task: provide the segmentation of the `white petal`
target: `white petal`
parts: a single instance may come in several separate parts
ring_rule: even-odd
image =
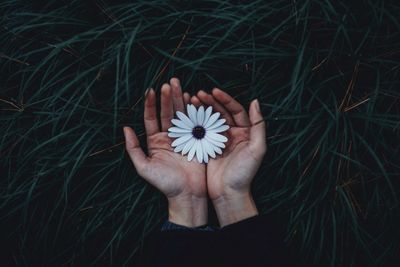
[[[197,125],[197,111],[194,105],[188,104],[187,107],[187,111],[190,119],[194,125]]]
[[[208,155],[206,151],[203,151],[203,159],[205,163],[208,163]]]
[[[196,139],[195,138],[195,143],[193,145],[190,149],[189,153],[188,154],[188,161],[191,161],[192,160],[194,155],[196,151],[196,145],[198,140]]]
[[[196,140],[195,138],[190,138],[192,139],[188,139],[190,140],[186,142],[184,147],[182,151],[182,155],[184,155],[189,152],[189,151],[193,146]]]
[[[186,124],[192,128],[195,126],[193,122],[190,120],[188,116],[187,116],[183,113],[179,111],[176,112],[177,117],[181,120]]]
[[[213,114],[212,114],[207,122],[204,126],[204,128],[208,128],[210,126],[219,118],[220,114],[221,113],[217,112]]]
[[[213,129],[208,129],[208,131],[210,131],[214,133],[218,133],[223,132],[229,129],[230,127],[227,125],[222,125],[218,127]]]
[[[191,138],[192,138],[192,135],[191,134],[187,134],[183,136],[178,138],[172,142],[171,146],[173,147],[178,146],[185,143]]]
[[[186,129],[175,127],[171,127],[167,130],[170,132],[181,133],[191,133],[192,131],[193,130]]]
[[[202,147],[201,142],[197,141],[199,142],[196,142],[196,156],[199,163],[202,163],[203,157],[203,151]]]
[[[221,142],[214,140],[206,136],[205,139],[214,146],[220,147],[221,148],[225,148],[225,144]]]
[[[207,122],[210,117],[210,116],[212,112],[212,106],[209,106],[205,111],[204,120],[202,126],[204,126]]]
[[[176,146],[174,150],[174,152],[179,152],[183,150],[181,149],[183,149],[185,144],[181,144],[177,146]]]
[[[202,106],[200,106],[197,112],[197,123],[198,125],[202,125],[204,120],[204,107]]]
[[[222,150],[218,147],[215,146],[214,148],[215,152],[221,155],[222,154]]]
[[[174,138],[180,137],[189,134],[187,133],[183,133],[169,132],[168,135],[169,137]]]
[[[176,126],[180,128],[186,129],[190,129],[190,130],[194,127],[191,127],[184,122],[183,120],[173,119],[170,121]]]
[[[215,158],[216,155],[215,154],[214,149],[212,144],[205,139],[203,139],[201,140],[203,144],[203,148],[205,148],[206,153],[212,157],[213,158]]]
[[[206,128],[209,129],[210,129],[210,130],[218,127],[225,123],[227,121],[224,119],[218,119],[218,120],[208,127]]]
[[[219,142],[226,142],[228,140],[227,137],[224,136],[220,134],[214,133],[210,131],[207,131],[206,134],[207,138],[208,136],[209,138]]]

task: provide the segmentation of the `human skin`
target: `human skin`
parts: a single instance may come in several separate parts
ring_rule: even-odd
[[[257,98],[251,102],[248,114],[242,105],[225,92],[215,87],[210,94],[200,90],[197,94],[191,98],[191,102],[195,105],[205,105],[212,106],[214,110],[220,112],[222,117],[226,119],[226,123],[231,127],[226,133],[228,141],[222,155],[210,160],[207,166],[207,184],[208,194],[214,206],[221,227],[240,221],[258,214],[258,212],[251,193],[251,183],[256,173],[260,166],[267,149],[266,138],[266,127]]]
[[[145,96],[144,115],[144,121],[147,138],[148,154],[147,156],[141,148],[136,133],[131,127],[123,127],[125,139],[126,149],[139,175],[163,193],[168,198],[168,207],[169,221],[189,227],[195,227],[207,224],[207,198],[206,175],[206,166],[194,160],[189,162],[186,157],[174,152],[171,146],[172,139],[167,136],[167,131],[171,124],[171,120],[176,111],[184,112],[184,104],[188,102],[188,94],[184,99],[179,81],[174,78],[170,80],[170,84],[163,84],[161,88],[161,109],[160,113],[161,129],[159,126],[156,107],[156,94],[154,90],[150,89]]]
[[[258,101],[254,100],[250,103],[249,113],[235,100],[231,96],[216,87],[211,94],[201,91],[191,98],[187,92],[183,94],[179,80],[173,77],[168,84],[164,84],[161,89],[161,131],[158,126],[155,102],[155,92],[151,89],[146,95],[144,116],[149,154],[146,156],[140,146],[135,133],[130,127],[124,127],[124,131],[127,150],[139,175],[160,190],[168,198],[169,221],[189,227],[201,226],[207,223],[207,194],[212,201],[218,217],[219,222],[222,227],[256,215],[258,212],[250,191],[251,182],[261,163],[266,150],[266,139],[265,124],[260,109]],[[171,125],[173,114],[178,110],[184,112],[184,105],[190,102],[197,106],[202,105],[212,106],[214,111],[220,113],[231,127],[226,133],[228,140],[226,147],[222,155],[210,160],[207,165],[198,163],[195,158],[189,163],[185,156],[174,152],[170,145],[172,141],[167,135],[167,130]]]

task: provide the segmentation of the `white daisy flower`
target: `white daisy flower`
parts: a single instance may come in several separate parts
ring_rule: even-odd
[[[175,126],[169,128],[168,136],[176,139],[172,142],[171,146],[174,147],[174,152],[181,152],[182,156],[188,153],[188,161],[191,161],[195,154],[198,161],[208,163],[209,156],[215,158],[216,154],[222,154],[222,149],[226,147],[224,143],[229,139],[219,133],[223,132],[229,129],[229,126],[224,124],[226,120],[221,118],[219,112],[212,114],[212,108],[211,106],[206,109],[201,105],[197,110],[194,105],[188,104],[187,109],[188,116],[178,110],[176,114],[179,119],[172,119],[171,121]]]

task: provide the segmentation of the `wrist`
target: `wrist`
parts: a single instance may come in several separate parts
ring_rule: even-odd
[[[221,227],[244,220],[245,219],[258,215],[258,211],[252,196],[250,192],[245,192],[241,193],[235,192],[236,193],[224,194],[212,200],[219,222]]]
[[[168,199],[168,220],[173,223],[184,226],[189,227],[196,227],[204,225],[207,223],[207,197],[187,196],[176,196]]]

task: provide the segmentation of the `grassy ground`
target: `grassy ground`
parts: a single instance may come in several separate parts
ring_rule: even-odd
[[[217,86],[228,91],[247,106],[252,98],[258,97],[268,124],[268,153],[254,183],[254,194],[261,212],[279,211],[287,218],[283,223],[287,228],[287,239],[304,261],[300,266],[392,266],[400,253],[399,207],[400,187],[400,4],[395,1],[335,1],[331,0],[281,1],[196,1],[54,1],[5,0],[0,2],[0,235],[8,257],[16,266],[130,266],[147,235],[157,229],[166,216],[165,201],[162,195],[138,177],[124,150],[122,126],[129,125],[143,133],[142,115],[144,90],[150,86],[157,89],[173,75],[181,77],[185,90],[192,92]],[[211,224],[217,223],[211,215]]]

